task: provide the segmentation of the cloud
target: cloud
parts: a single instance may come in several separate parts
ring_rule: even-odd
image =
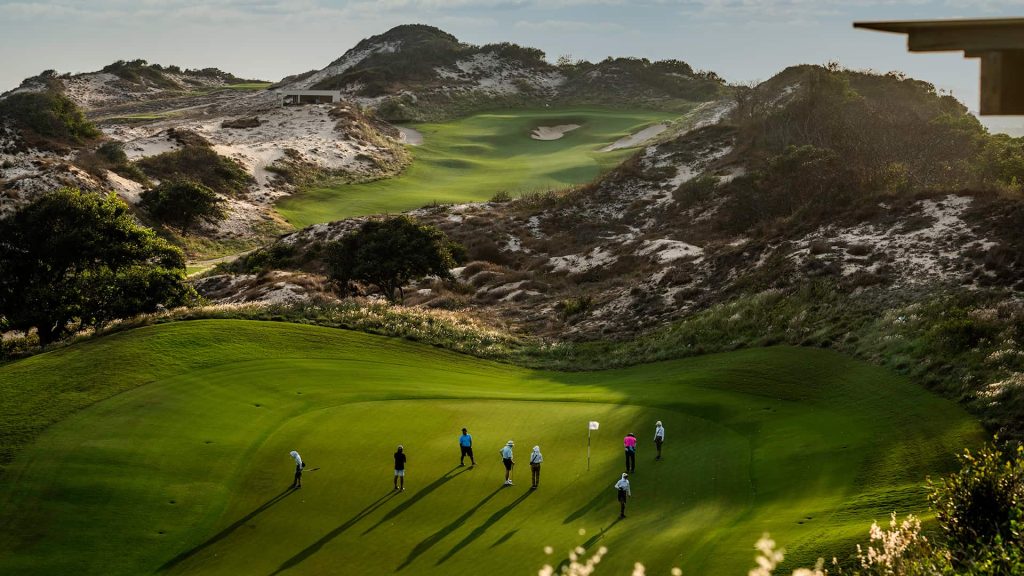
[[[551,19],[538,21],[522,20],[515,22],[514,28],[533,30],[537,31],[582,33],[593,32],[607,32],[620,31],[625,28],[622,24],[610,22],[593,22],[581,20],[556,20]]]

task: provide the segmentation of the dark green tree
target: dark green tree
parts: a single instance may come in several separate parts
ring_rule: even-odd
[[[400,301],[404,301],[404,286],[428,275],[434,275],[447,280],[452,280],[450,269],[456,264],[454,255],[460,251],[460,246],[449,240],[443,232],[435,227],[420,224],[405,215],[381,220],[369,220],[362,225],[359,230],[325,247],[329,276],[347,287],[352,281],[375,285],[389,301],[394,302],[396,290]]]
[[[65,188],[47,194],[0,223],[0,327],[27,331],[36,328],[41,345],[46,345],[66,335],[76,327],[99,326],[113,319],[157,310],[159,306],[177,306],[186,304],[197,298],[194,290],[185,283],[183,252],[135,222],[126,204],[114,195],[102,196]]]
[[[224,200],[208,187],[196,181],[181,179],[176,179],[163,182],[157,186],[142,193],[140,205],[155,218],[165,223],[187,230],[201,220],[212,222],[223,220],[227,216],[224,206]]]

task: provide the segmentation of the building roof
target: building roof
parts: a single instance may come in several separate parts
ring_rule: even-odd
[[[1020,50],[1024,49],[1024,18],[998,19],[933,20],[925,21],[856,22],[853,27],[889,32],[908,34],[908,46],[910,51],[955,51],[962,50],[966,52],[985,51]]]
[[[1024,18],[1007,18],[1003,19],[983,19],[871,22],[856,22],[853,27],[873,30],[906,34],[908,38],[908,49],[913,52],[963,51],[965,57],[981,59],[981,95],[980,112],[984,115],[1024,115]]]

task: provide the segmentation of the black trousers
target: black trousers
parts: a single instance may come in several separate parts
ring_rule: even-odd
[[[471,460],[471,462],[475,462],[473,454],[472,448],[468,446],[460,446],[461,452],[460,463],[464,463],[464,458],[468,456]]]
[[[626,471],[630,473],[635,472],[635,461],[636,451],[625,450],[626,467]]]

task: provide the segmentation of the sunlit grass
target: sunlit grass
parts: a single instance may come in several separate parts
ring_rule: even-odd
[[[480,114],[447,123],[414,125],[425,136],[422,146],[410,147],[414,159],[412,165],[397,177],[359,184],[321,185],[286,198],[278,204],[278,210],[297,227],[355,216],[411,210],[432,202],[453,203],[488,200],[498,192],[514,193],[564,187],[589,181],[636,151],[598,152],[601,147],[651,124],[673,118],[671,114],[661,112],[572,109],[543,109],[538,110]],[[534,127],[579,124],[580,128],[567,133],[561,139],[548,141],[533,140],[530,135]]]

